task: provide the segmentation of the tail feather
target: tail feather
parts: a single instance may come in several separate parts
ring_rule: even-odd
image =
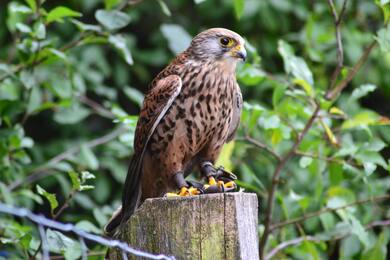
[[[105,233],[109,235],[114,233],[118,226],[125,222],[134,212],[138,206],[141,195],[141,187],[140,182],[141,172],[141,164],[142,156],[133,155],[132,159],[129,166],[124,188],[122,199],[122,206],[116,210],[104,229]]]

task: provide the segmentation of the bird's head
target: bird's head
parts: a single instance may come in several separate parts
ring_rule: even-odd
[[[198,59],[207,60],[215,60],[226,61],[235,63],[240,60],[245,61],[246,57],[245,42],[243,38],[238,34],[230,30],[222,28],[213,28],[207,30],[200,33],[194,37],[188,50]]]

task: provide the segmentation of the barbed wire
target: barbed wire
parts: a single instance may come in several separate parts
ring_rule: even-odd
[[[135,249],[131,247],[126,243],[121,241],[112,239],[108,239],[98,235],[92,234],[77,228],[73,224],[67,223],[63,223],[46,218],[42,215],[38,215],[33,213],[29,210],[24,208],[19,208],[0,203],[0,213],[3,213],[15,216],[22,217],[26,218],[33,222],[37,224],[40,236],[42,243],[42,260],[49,260],[49,248],[47,238],[45,234],[45,227],[51,228],[65,232],[71,232],[77,235],[81,244],[82,254],[82,260],[87,259],[87,247],[84,240],[89,240],[108,247],[113,248],[119,248],[122,252],[122,258],[127,260],[127,256],[126,253],[131,254],[135,256],[142,257],[150,259],[159,259],[174,260],[176,257],[160,254],[158,255],[145,252]]]

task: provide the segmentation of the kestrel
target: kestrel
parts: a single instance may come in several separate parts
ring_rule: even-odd
[[[235,32],[222,28],[214,28],[202,32],[194,37],[188,49],[180,54],[163,70],[156,77],[151,83],[144,100],[137,124],[134,141],[134,153],[128,171],[122,199],[122,206],[112,217],[105,229],[108,234],[112,233],[118,225],[125,222],[142,202],[148,198],[161,196],[170,191],[178,190],[177,195],[182,196],[199,194],[205,191],[218,192],[231,189],[235,185],[231,180],[235,178],[221,168],[214,168],[214,164],[219,155],[224,144],[232,139],[239,124],[242,106],[242,95],[236,79],[235,71],[237,62],[246,59],[245,40]],[[194,182],[188,182],[184,179],[196,166],[209,183],[202,188]]]

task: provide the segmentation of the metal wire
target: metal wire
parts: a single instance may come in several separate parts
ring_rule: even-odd
[[[88,233],[80,229],[76,228],[73,224],[67,223],[63,223],[49,219],[41,215],[34,214],[30,210],[23,208],[18,208],[1,203],[0,204],[0,212],[3,213],[21,217],[27,218],[38,225],[41,238],[42,241],[43,259],[48,259],[49,255],[47,241],[47,236],[46,238],[44,227],[47,227],[65,232],[71,232],[77,235],[80,239],[81,243],[81,247],[83,251],[84,256],[87,249],[84,240],[86,239],[111,248],[118,248],[122,251],[123,255],[129,254],[150,259],[160,259],[173,260],[176,258],[172,256],[168,256],[161,254],[157,255],[145,252],[129,247],[127,243],[117,240],[104,238],[104,237],[93,234]]]

